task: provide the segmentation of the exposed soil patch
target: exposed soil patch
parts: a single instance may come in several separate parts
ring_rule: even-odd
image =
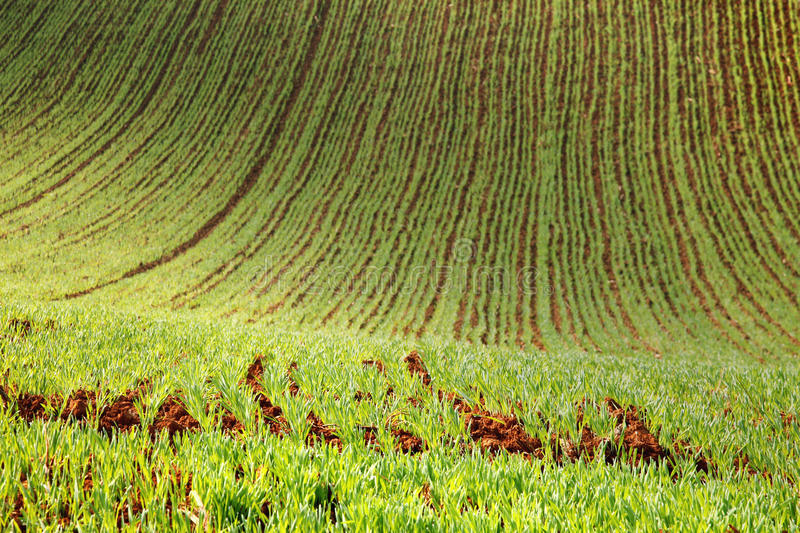
[[[29,319],[23,318],[15,317],[8,320],[4,329],[6,333],[0,333],[0,338],[7,338],[13,341],[22,341],[33,333],[48,330],[54,330],[57,326],[55,321],[49,319],[42,323],[37,324]]]
[[[628,463],[638,466],[644,463],[666,461],[670,469],[675,469],[680,460],[694,460],[696,471],[711,474],[717,471],[714,466],[702,453],[702,449],[684,441],[674,442],[671,450],[663,447],[641,417],[642,409],[635,406],[624,407],[608,396],[604,401],[607,413],[616,423],[612,438],[599,436],[589,427],[584,424],[584,410],[589,404],[600,411],[600,406],[594,402],[584,399],[578,407],[577,427],[581,432],[579,440],[576,444],[567,436],[551,433],[548,444],[554,460],[559,464],[566,460],[575,462],[581,458],[591,462],[600,457],[608,464],[612,464],[623,458],[618,455],[618,449],[625,449]],[[483,398],[474,406],[454,393],[439,390],[438,395],[440,401],[449,403],[462,414],[464,422],[471,439],[485,451],[491,453],[505,452],[543,459],[545,455],[545,444],[538,438],[530,436],[512,410],[512,414],[495,413],[485,409]],[[423,361],[416,351],[405,358],[411,375],[427,374]],[[547,421],[539,414],[544,427],[548,428]],[[675,478],[681,473],[675,470]]]
[[[286,374],[289,382],[289,389],[292,396],[296,396],[299,392],[299,387],[293,378],[292,371],[297,369],[299,365],[295,362],[292,362],[289,367]]]
[[[37,419],[45,418],[48,405],[45,396],[34,394],[22,393],[17,397],[16,402],[18,413],[21,418],[27,422],[31,422]]]
[[[578,441],[574,442],[569,436],[551,432],[548,422],[540,412],[539,419],[548,435],[546,442],[529,434],[515,413],[524,407],[519,403],[507,414],[487,410],[482,396],[473,404],[454,393],[438,390],[437,394],[440,402],[449,404],[460,413],[470,439],[484,452],[518,454],[530,459],[546,459],[548,448],[555,463],[602,460],[608,464],[623,462],[636,466],[644,464],[665,462],[675,478],[683,474],[679,467],[680,463],[693,463],[696,471],[709,475],[717,475],[717,467],[704,454],[702,449],[685,441],[677,441],[663,447],[644,421],[643,408],[623,405],[608,396],[601,404],[585,399],[578,406],[577,429],[581,432]],[[28,422],[51,419],[87,425],[93,418],[97,420],[96,430],[109,434],[143,427],[138,410],[142,408],[140,399],[150,386],[147,381],[128,391],[104,407],[97,416],[98,392],[82,390],[75,391],[66,399],[26,393],[16,394],[12,388],[0,387],[5,406],[15,406],[20,418]],[[243,380],[254,393],[260,409],[259,423],[266,423],[273,435],[282,436],[290,433],[290,426],[280,407],[273,404],[266,396],[261,381],[264,371],[264,361],[259,357],[250,366]],[[158,408],[153,422],[147,429],[152,437],[166,431],[171,441],[177,433],[202,430],[200,424],[188,411],[178,396],[170,395]],[[343,444],[335,426],[326,424],[313,410],[305,417],[309,425],[306,441],[308,445],[326,444],[342,450]],[[396,441],[396,450],[408,454],[423,453],[428,447],[420,437],[393,424],[386,426]],[[616,423],[611,437],[600,436],[584,423],[584,413],[587,406],[607,415]],[[214,414],[220,428],[227,433],[244,431],[244,425],[225,409],[218,409]],[[418,352],[412,352],[404,358],[410,373],[423,379],[430,389],[430,377]],[[733,464],[737,470],[770,478],[771,474],[755,470],[747,455],[739,455]],[[378,429],[373,426],[362,426],[365,444],[381,452],[377,442]],[[797,423],[795,415],[781,413],[784,428]],[[84,479],[83,488],[89,492],[94,487],[90,467]],[[130,509],[136,515],[136,500],[131,500]],[[372,397],[362,394],[360,401],[369,401]],[[420,405],[419,399],[409,399],[410,403]],[[288,371],[289,377],[297,365],[293,364]]]
[[[605,399],[610,416],[616,420],[617,425],[614,431],[614,438],[622,443],[631,456],[630,460],[638,465],[642,461],[647,462],[665,460],[669,455],[660,445],[657,439],[649,430],[639,416],[639,410],[633,406],[622,408],[617,402],[610,398]]]
[[[332,446],[337,447],[341,452],[342,444],[340,439],[336,433],[334,426],[326,425],[312,410],[307,417],[310,427],[309,433],[306,440],[307,444],[312,445],[320,441]]]
[[[14,500],[13,509],[9,517],[9,522],[14,522],[23,533],[27,530],[25,525],[22,521],[22,511],[24,507],[24,498],[21,492],[16,495]],[[20,482],[27,490],[28,484],[25,473],[22,473],[20,477]]]
[[[114,430],[126,431],[140,425],[140,419],[138,411],[133,403],[135,399],[135,392],[130,391],[105,409],[100,419],[100,429],[107,432]]]
[[[255,394],[258,402],[261,415],[261,421],[269,425],[271,433],[278,435],[287,434],[289,431],[289,425],[280,407],[273,404],[267,397],[263,388],[260,383],[264,372],[263,367],[263,361],[261,357],[257,357],[248,369],[245,381]]]
[[[369,367],[374,367],[379,373],[385,374],[386,372],[385,367],[382,361],[376,360],[363,360],[362,365]]]
[[[7,325],[7,329],[13,332],[20,338],[24,338],[31,332],[33,325],[30,320],[25,319],[13,318],[8,321]]]
[[[403,360],[406,362],[408,369],[411,374],[420,376],[425,386],[430,386],[431,378],[418,352],[415,350],[409,353]]]
[[[188,413],[183,404],[177,397],[169,395],[159,408],[153,423],[149,428],[150,433],[154,435],[166,430],[172,439],[175,434],[190,430],[196,430],[200,429],[200,425],[198,421]]]
[[[416,454],[421,453],[427,448],[423,440],[410,432],[399,428],[392,428],[391,433],[396,440],[396,449],[407,454]],[[377,428],[372,425],[367,427],[363,427],[365,444],[377,450],[380,450],[377,440]]]
[[[510,453],[519,453],[533,455],[540,459],[544,457],[540,439],[532,437],[527,433],[517,418],[512,415],[504,415],[482,411],[476,411],[465,414],[465,422],[472,440],[480,443],[481,448],[487,451],[495,453],[504,450]]]
[[[782,421],[783,426],[787,433],[790,429],[792,425],[800,425],[800,423],[797,416],[793,414],[782,412],[780,414]]]

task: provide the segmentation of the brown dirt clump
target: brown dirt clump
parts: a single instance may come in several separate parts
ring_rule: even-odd
[[[26,526],[22,521],[22,511],[24,507],[24,497],[20,491],[15,498],[12,511],[9,516],[9,523],[14,522],[22,532],[26,532]],[[20,482],[25,488],[29,487],[25,473],[22,473],[20,477]]]
[[[96,405],[96,395],[93,391],[77,390],[72,393],[68,398],[60,415],[61,419],[65,421],[70,418],[80,421],[85,420],[90,412]]]
[[[390,431],[396,441],[396,450],[406,454],[415,454],[422,453],[426,447],[424,441],[419,437],[406,430],[394,428]],[[377,428],[373,426],[367,426],[360,428],[364,430],[364,440],[366,445],[378,450],[380,449],[377,440]]]
[[[585,457],[588,461],[592,461],[602,453],[606,463],[610,464],[614,462],[616,458],[616,451],[611,444],[610,439],[600,437],[592,430],[588,427],[584,426],[582,429],[580,442],[578,448],[578,452],[579,456]]]
[[[93,489],[93,476],[91,466],[90,464],[85,475],[82,486],[84,493],[90,493]]]
[[[299,387],[293,378],[292,371],[297,369],[299,365],[295,362],[292,362],[287,370],[287,375],[289,382],[289,390],[291,395],[296,396],[299,392]]]
[[[261,357],[257,357],[254,361],[248,368],[245,380],[246,384],[256,393],[263,393],[265,392],[259,381],[262,377],[264,372],[263,369],[263,363]]]
[[[319,441],[321,441],[329,445],[337,447],[341,452],[342,444],[340,439],[336,433],[334,427],[324,424],[322,420],[312,411],[307,415],[307,420],[310,424],[310,428],[308,436],[306,440],[307,444],[312,445]]]
[[[609,414],[616,420],[617,425],[614,431],[614,436],[617,441],[622,443],[627,451],[632,454],[631,461],[637,465],[642,462],[661,461],[668,457],[668,452],[662,448],[657,439],[649,430],[639,415],[639,410],[634,406],[623,408],[611,398],[605,399]]]
[[[283,415],[282,410],[279,406],[274,405],[265,394],[265,392],[259,381],[263,375],[263,362],[261,357],[257,357],[248,369],[247,375],[245,380],[256,395],[261,413],[262,420],[268,424],[272,433],[276,435],[280,435],[288,433],[289,424]]]
[[[371,401],[373,398],[371,393],[367,392],[365,393],[359,390],[354,395],[354,401],[358,402],[367,401]]]
[[[141,423],[138,411],[134,403],[138,394],[138,390],[130,390],[105,408],[101,414],[99,422],[99,429],[109,433],[115,430],[120,431],[129,431],[135,427],[139,427]]]
[[[409,373],[420,376],[425,386],[429,386],[431,382],[431,378],[418,352],[415,350],[409,353],[403,360],[407,365]]]
[[[705,457],[700,447],[693,446],[688,441],[682,440],[673,443],[672,452],[672,456],[670,459],[670,467],[675,468],[677,460],[693,459],[695,465],[696,472],[702,472],[708,475],[716,472],[716,466],[709,459]],[[675,472],[674,477],[677,477],[678,472]]]
[[[386,372],[385,367],[382,361],[376,360],[362,360],[362,365],[367,366],[375,367],[377,371],[383,374],[387,373]]]
[[[504,450],[510,453],[519,453],[534,456],[540,459],[544,457],[541,440],[530,436],[516,417],[512,415],[505,415],[483,411],[474,411],[466,414],[465,423],[473,440],[480,443],[481,449],[495,453]]]
[[[412,454],[423,453],[425,446],[423,440],[419,437],[405,430],[399,429],[393,429],[392,434],[397,441],[397,446],[403,453]]]
[[[150,433],[154,435],[166,430],[171,438],[177,433],[192,430],[198,430],[200,426],[199,422],[190,415],[178,398],[170,394],[159,408],[153,423],[149,428]]]
[[[241,422],[231,413],[225,410],[220,418],[219,423],[221,429],[226,432],[231,433],[241,433],[245,431],[245,428],[242,422]]]
[[[23,339],[29,334],[30,334],[33,328],[33,323],[27,319],[13,318],[8,321],[6,328],[17,334],[19,339]]]
[[[16,403],[18,412],[21,418],[27,422],[32,422],[36,419],[42,419],[46,417],[47,401],[43,395],[23,393],[17,397]]]
[[[746,472],[748,475],[753,476],[761,475],[763,478],[771,479],[772,475],[768,472],[760,472],[751,464],[751,460],[747,454],[742,454],[733,459],[733,465],[737,472]]]

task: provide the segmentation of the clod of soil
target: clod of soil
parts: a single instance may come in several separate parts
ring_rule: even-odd
[[[354,401],[358,402],[365,401],[371,401],[372,399],[372,394],[368,392],[366,393],[363,392],[359,390],[354,395]]]
[[[36,419],[45,419],[47,403],[44,396],[35,394],[22,393],[18,396],[16,401],[18,412],[21,418],[27,422],[32,422]]]
[[[8,321],[7,325],[7,329],[15,333],[20,339],[24,338],[32,331],[33,327],[33,323],[27,319],[13,318]]]
[[[371,366],[376,368],[379,373],[385,374],[385,367],[382,361],[376,360],[362,360],[362,365],[367,366]]]
[[[413,376],[415,374],[421,377],[424,385],[429,386],[431,381],[431,377],[426,369],[422,360],[418,352],[415,350],[409,353],[403,360],[406,362],[408,370]]]
[[[110,405],[106,407],[100,417],[99,426],[101,431],[110,432],[114,430],[123,431],[127,431],[140,425],[140,418],[134,402],[136,398],[138,391],[128,391],[122,396]]]
[[[542,444],[540,440],[529,435],[515,416],[511,415],[505,415],[483,411],[475,411],[465,414],[465,424],[468,428],[472,440],[480,443],[481,449],[495,453],[504,450],[510,453],[518,453],[531,455],[541,459],[544,455],[542,449]]]
[[[588,427],[584,426],[582,429],[581,438],[578,449],[578,455],[586,457],[587,461],[593,461],[602,452],[606,464],[612,464],[616,459],[616,451],[614,447],[611,443],[610,439],[600,437],[592,430]]]
[[[695,468],[697,472],[701,472],[708,474],[715,472],[716,468],[714,464],[703,455],[701,448],[693,446],[687,440],[673,442],[671,465],[673,468],[677,460],[693,459],[695,463]],[[675,477],[679,474],[676,471]]]
[[[325,443],[336,447],[340,450],[342,449],[342,444],[340,439],[336,433],[334,427],[326,425],[323,422],[312,410],[307,416],[307,420],[310,424],[310,428],[308,436],[306,440],[307,444],[311,445],[320,440]]]
[[[637,465],[643,462],[659,461],[667,458],[668,454],[660,445],[658,441],[640,418],[638,409],[632,405],[624,409],[614,400],[607,397],[605,401],[610,415],[616,420],[617,425],[614,431],[615,440],[622,442],[625,448],[631,455],[631,461]]]
[[[396,449],[407,454],[413,454],[422,453],[426,447],[423,440],[410,432],[397,428],[392,428],[391,433],[396,440]],[[378,450],[377,437],[377,428],[373,426],[361,427],[364,431],[364,438],[365,444]]]
[[[265,392],[259,381],[263,375],[263,364],[262,360],[259,356],[249,367],[245,380],[256,395],[263,420],[269,425],[271,433],[278,435],[286,434],[289,430],[289,426],[288,422],[283,415],[281,407],[276,406],[266,397]]]
[[[289,382],[289,388],[291,396],[296,396],[299,392],[299,387],[294,380],[292,375],[292,371],[297,369],[299,365],[295,362],[292,362],[287,370],[286,374],[288,378]]]
[[[263,393],[265,392],[259,381],[263,375],[263,363],[261,357],[257,357],[254,361],[248,368],[247,374],[245,380],[246,384],[256,393]]]
[[[190,430],[196,430],[200,428],[199,422],[188,413],[178,398],[172,396],[168,396],[164,403],[160,406],[153,423],[149,428],[150,434],[155,434],[160,432],[166,430],[171,438],[177,433]]]

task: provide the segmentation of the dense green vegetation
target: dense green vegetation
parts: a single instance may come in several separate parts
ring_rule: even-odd
[[[798,352],[800,235],[800,98],[798,69],[800,12],[792,2],[590,2],[288,2],[234,3],[212,1],[154,3],[142,0],[125,7],[82,2],[3,1],[0,19],[0,124],[0,230],[2,293],[48,299],[80,294],[86,302],[114,302],[125,308],[198,308],[204,313],[287,324],[439,336],[491,344],[555,350],[748,352],[757,357]]]
[[[311,0],[260,2],[217,0],[115,2],[0,0],[0,528],[167,529],[548,530],[796,530],[800,519],[798,495],[800,304],[800,10],[794,0],[571,2],[549,0],[428,2]],[[425,368],[415,372],[403,359],[416,349]]]
[[[191,321],[158,321],[65,307],[57,310],[15,305],[0,310],[0,324],[25,315],[33,325],[27,334],[5,328],[1,346],[7,383],[24,383],[28,393],[67,395],[79,388],[92,389],[100,382],[107,391],[83,421],[61,422],[55,414],[28,424],[9,406],[0,417],[3,474],[0,489],[0,516],[10,516],[25,473],[23,515],[30,526],[53,524],[63,516],[92,528],[126,527],[162,530],[168,525],[189,529],[196,520],[220,531],[245,526],[256,528],[447,529],[523,529],[723,530],[729,523],[740,530],[778,530],[800,521],[797,489],[800,425],[781,418],[783,409],[800,410],[797,364],[775,368],[744,360],[657,360],[647,356],[620,358],[580,354],[538,355],[444,343],[424,343],[292,333]],[[488,410],[506,412],[513,407],[528,432],[546,442],[552,432],[578,443],[583,423],[609,439],[615,426],[609,417],[589,409],[582,425],[576,415],[583,399],[602,401],[605,396],[646,409],[648,423],[664,445],[677,440],[693,443],[713,466],[707,473],[696,470],[693,454],[678,460],[674,469],[665,461],[629,466],[624,450],[619,462],[608,466],[602,458],[557,461],[552,455],[526,459],[518,453],[482,454],[452,406],[407,372],[401,358],[415,346],[425,358],[434,391],[454,391],[472,403],[483,397]],[[152,385],[137,408],[150,421],[168,393],[177,394],[203,427],[177,435],[171,445],[166,432],[154,439],[139,427],[106,435],[96,429],[103,407],[147,377]],[[267,429],[250,388],[242,381],[257,355],[265,360],[264,389],[285,414],[291,432],[280,437]],[[410,431],[424,439],[425,453],[407,454],[397,451],[390,432],[376,434],[382,454],[365,443],[363,427],[382,427],[391,423]],[[306,445],[309,410],[335,428],[342,445]],[[211,414],[226,407],[248,423],[233,432],[224,431]],[[360,362],[365,359],[383,361],[386,375]],[[294,395],[285,369],[298,362],[290,377],[300,389]],[[369,401],[353,401],[359,391],[372,394]],[[736,463],[746,455],[753,472]]]

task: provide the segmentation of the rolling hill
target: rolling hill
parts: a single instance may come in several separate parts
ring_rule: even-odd
[[[132,0],[128,2],[0,0],[0,531],[130,531],[796,531],[800,522],[800,301],[800,11],[796,0],[571,2],[551,0],[353,1]]]
[[[799,350],[800,188],[799,12],[791,2],[630,2],[613,4],[549,2],[321,2],[236,4],[199,1],[162,4],[136,2],[129,8],[85,2],[6,2],[2,5],[0,64],[0,225],[3,292],[41,299],[81,299],[131,308],[191,308],[257,322],[444,337],[494,345],[615,352],[742,351],[757,357]]]

